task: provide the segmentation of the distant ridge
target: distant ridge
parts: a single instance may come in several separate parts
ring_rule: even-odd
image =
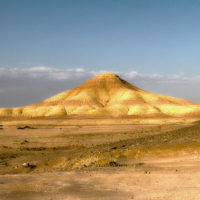
[[[47,99],[40,103],[28,106],[15,108],[0,108],[0,116],[13,117],[21,116],[30,117],[58,116],[75,115],[100,115],[123,116],[129,115],[142,116],[154,116],[159,115],[175,117],[195,114],[200,112],[200,105],[190,102],[186,100],[152,93],[141,89],[134,86],[122,79],[117,75],[113,73],[104,73],[96,76],[79,86],[73,89],[64,92]]]

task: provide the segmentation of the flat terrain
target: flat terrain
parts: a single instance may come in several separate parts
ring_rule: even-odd
[[[187,162],[183,161],[182,163],[154,164],[136,168],[108,168],[96,170],[73,171],[67,172],[57,172],[37,174],[9,175],[0,175],[0,181],[1,186],[0,195],[0,200],[33,200],[37,199],[48,200],[74,200],[87,199],[92,200],[96,199],[117,200],[131,199],[144,200],[200,200],[200,181],[199,162]],[[146,173],[147,171],[151,173]]]
[[[87,126],[81,123],[73,120],[56,120],[52,119],[46,120],[9,120],[3,119],[0,124],[0,200],[17,199],[21,200],[26,199],[50,199],[54,200],[67,199],[166,199],[200,199],[200,172],[199,168],[200,160],[200,122],[194,122],[181,120],[172,122],[163,120],[162,124],[157,124],[155,120],[148,120],[149,123],[144,123],[144,121],[140,124],[136,121],[122,119],[119,125],[117,119],[110,125],[101,119],[93,121],[88,121]]]

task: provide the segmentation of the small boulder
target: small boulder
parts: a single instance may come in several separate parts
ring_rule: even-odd
[[[34,164],[27,163],[23,163],[22,166],[25,167],[32,169],[36,167],[36,165]]]

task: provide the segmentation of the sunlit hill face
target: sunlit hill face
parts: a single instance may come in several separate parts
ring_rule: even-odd
[[[73,89],[64,92],[47,99],[40,103],[28,106],[15,108],[6,108],[0,109],[0,116],[17,117],[17,116],[34,117],[57,116],[74,115],[89,115],[128,116],[158,116],[184,116],[188,114],[196,114],[200,113],[200,105],[192,103],[186,100],[162,95],[151,93],[138,88],[121,79],[120,77],[113,73],[104,73],[98,75],[79,86]]]

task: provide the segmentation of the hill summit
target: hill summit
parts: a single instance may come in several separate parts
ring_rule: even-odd
[[[0,116],[11,116],[15,117],[17,116],[36,117],[53,116],[78,115],[100,115],[123,116],[131,115],[142,116],[154,116],[158,115],[175,116],[182,116],[190,114],[200,113],[200,105],[182,99],[151,93],[136,87],[127,82],[114,73],[104,73],[96,76],[79,86],[73,89],[64,92],[47,99],[40,103],[28,106],[15,108],[4,108],[0,109]]]

